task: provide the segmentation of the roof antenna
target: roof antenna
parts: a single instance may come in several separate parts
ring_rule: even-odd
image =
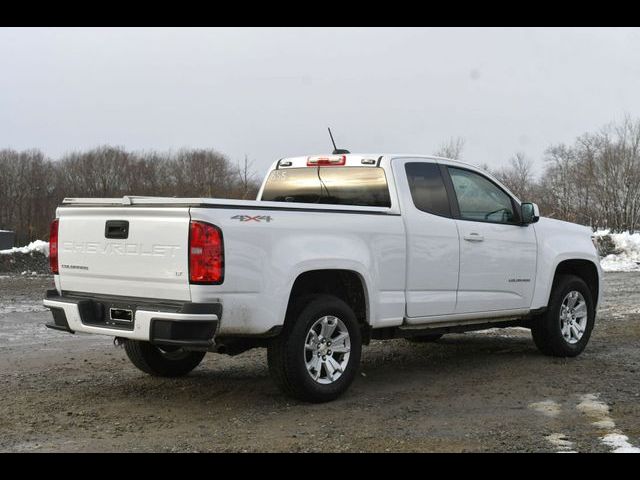
[[[328,126],[328,130],[334,149],[332,153],[333,154],[348,154],[351,153],[347,150],[343,149],[338,149],[336,146],[332,133],[330,128]]]

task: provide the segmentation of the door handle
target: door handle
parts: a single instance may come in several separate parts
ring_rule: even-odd
[[[474,232],[473,232],[463,236],[464,240],[472,242],[479,242],[484,241],[484,236]]]

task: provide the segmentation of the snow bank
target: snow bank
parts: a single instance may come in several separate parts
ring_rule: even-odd
[[[640,271],[640,233],[631,234],[627,232],[619,233],[612,233],[608,230],[598,230],[593,234],[597,237],[609,236],[615,247],[614,252],[606,256],[601,259],[601,266],[605,272],[623,272]]]
[[[35,252],[39,252],[43,254],[48,257],[49,253],[49,243],[41,240],[35,240],[28,245],[23,247],[16,247],[9,249],[4,250],[0,250],[0,255],[5,255],[14,254],[18,253],[27,254]]]

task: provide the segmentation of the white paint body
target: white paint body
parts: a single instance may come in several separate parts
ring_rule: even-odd
[[[466,221],[436,216],[414,208],[403,166],[409,160],[455,165],[487,175],[475,167],[445,159],[415,155],[348,155],[347,165],[361,165],[363,159],[374,159],[386,173],[391,199],[391,208],[194,198],[126,197],[122,199],[69,199],[56,211],[59,218],[59,254],[60,274],[55,277],[58,291],[197,302],[221,302],[224,308],[217,335],[260,335],[283,323],[293,284],[303,272],[328,269],[350,270],[358,274],[365,288],[368,323],[374,328],[448,322],[471,322],[486,318],[522,315],[547,305],[557,264],[566,259],[582,259],[593,263],[602,277],[597,254],[588,227],[542,218],[539,222],[525,226]],[[201,220],[216,225],[223,231],[225,258],[224,282],[220,285],[189,285],[187,252],[189,220]],[[104,227],[106,220],[129,220],[131,227],[127,240],[105,240]],[[270,217],[270,221],[238,221],[237,215]],[[303,166],[306,157],[291,158],[292,167]],[[469,241],[464,238],[475,233],[484,237],[482,242]],[[78,330],[97,334],[95,326],[88,330],[77,324]]]

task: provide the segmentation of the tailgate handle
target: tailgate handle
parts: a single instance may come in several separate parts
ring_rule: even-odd
[[[110,220],[106,222],[105,229],[105,238],[114,239],[127,239],[129,231],[129,222],[120,220]]]

